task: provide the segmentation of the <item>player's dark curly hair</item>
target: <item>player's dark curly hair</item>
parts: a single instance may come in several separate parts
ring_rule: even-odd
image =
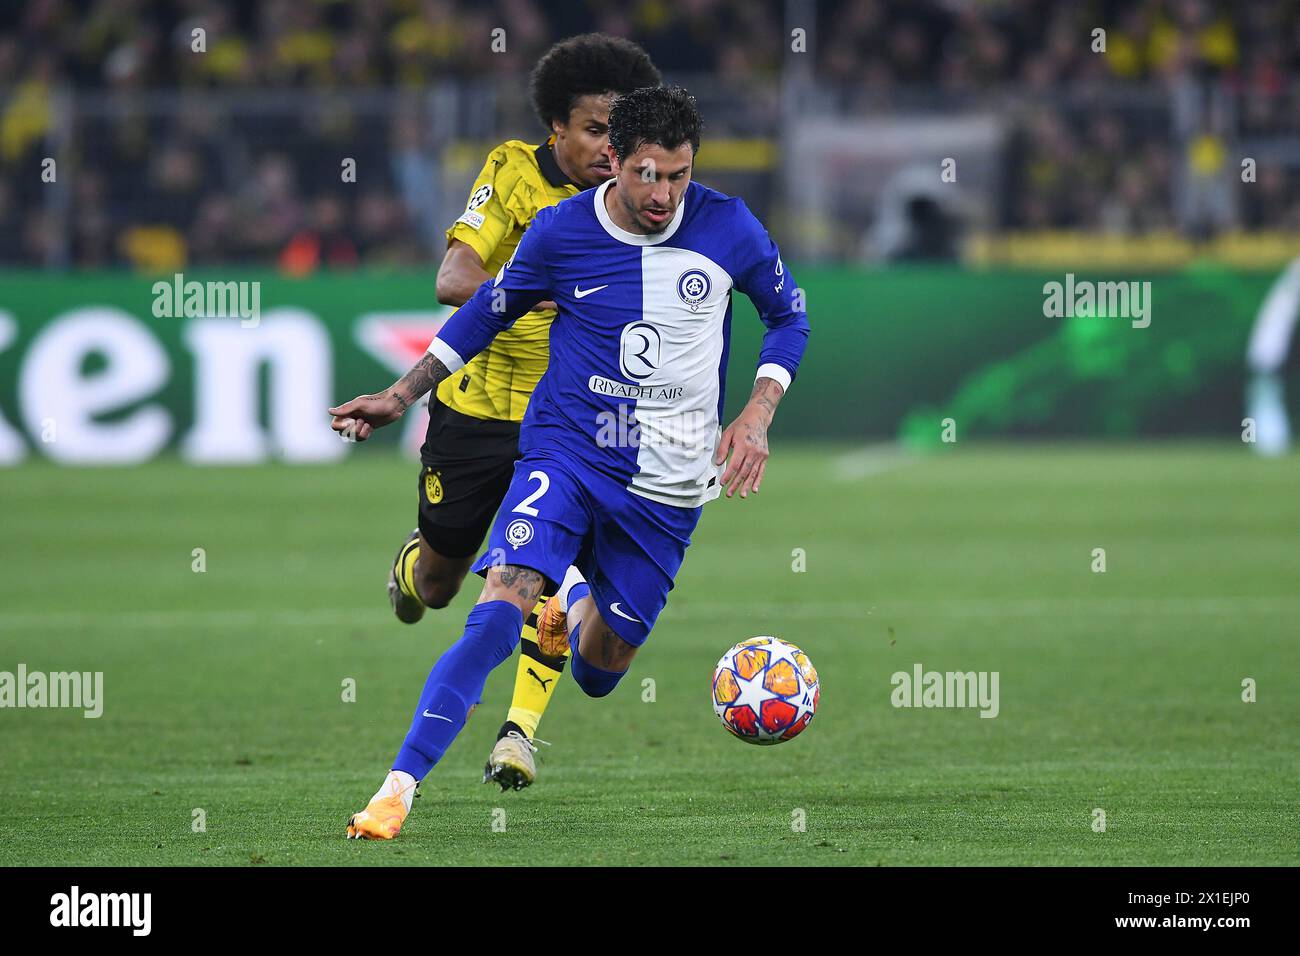
[[[609,142],[621,163],[643,144],[656,144],[672,152],[688,141],[694,152],[698,152],[702,122],[694,97],[681,87],[640,88],[615,98],[610,110]]]
[[[530,77],[530,94],[536,114],[546,128],[551,129],[553,120],[567,122],[575,102],[580,96],[612,92],[619,95],[643,87],[659,86],[661,75],[648,55],[638,44],[625,39],[598,33],[588,33],[568,38],[552,46],[536,65]]]

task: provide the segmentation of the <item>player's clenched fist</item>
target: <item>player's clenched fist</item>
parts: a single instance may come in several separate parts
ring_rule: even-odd
[[[346,440],[363,441],[370,437],[374,429],[395,422],[406,409],[406,405],[392,391],[379,394],[360,396],[328,410],[332,417],[331,427]]]

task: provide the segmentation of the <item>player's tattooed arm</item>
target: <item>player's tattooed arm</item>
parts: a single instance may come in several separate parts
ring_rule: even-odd
[[[775,414],[775,410],[784,394],[784,390],[776,380],[766,377],[760,377],[756,381],[748,404],[756,405],[767,412],[766,425],[770,423]]]
[[[431,353],[426,352],[416,364],[397,382],[388,390],[401,405],[403,413],[430,390],[436,388],[440,382],[451,374],[443,362]]]
[[[767,432],[784,391],[780,383],[770,377],[760,377],[756,381],[749,400],[739,416],[723,433],[715,459],[716,464],[728,463],[719,481],[730,498],[739,490],[741,498],[746,498],[751,488],[755,493],[759,490],[769,454]]]
[[[374,429],[394,422],[424,395],[449,376],[450,372],[442,361],[430,353],[426,353],[401,379],[382,393],[360,396],[328,411],[332,417],[331,427],[345,437],[361,442],[370,437]]]

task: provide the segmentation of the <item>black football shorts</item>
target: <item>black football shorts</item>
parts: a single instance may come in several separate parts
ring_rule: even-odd
[[[480,419],[459,413],[434,400],[430,406],[430,419],[425,443],[421,449],[422,466],[419,481],[418,528],[435,553],[450,558],[474,555],[479,549],[512,479],[514,463],[518,458],[519,423]]]

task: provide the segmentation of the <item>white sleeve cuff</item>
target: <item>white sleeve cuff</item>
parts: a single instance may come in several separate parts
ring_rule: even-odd
[[[758,367],[756,378],[771,378],[781,385],[783,392],[787,392],[792,381],[791,373],[783,367],[775,363],[766,363]]]
[[[456,351],[444,341],[436,337],[430,343],[427,351],[444,364],[450,372],[455,372],[461,369],[466,363]]]

